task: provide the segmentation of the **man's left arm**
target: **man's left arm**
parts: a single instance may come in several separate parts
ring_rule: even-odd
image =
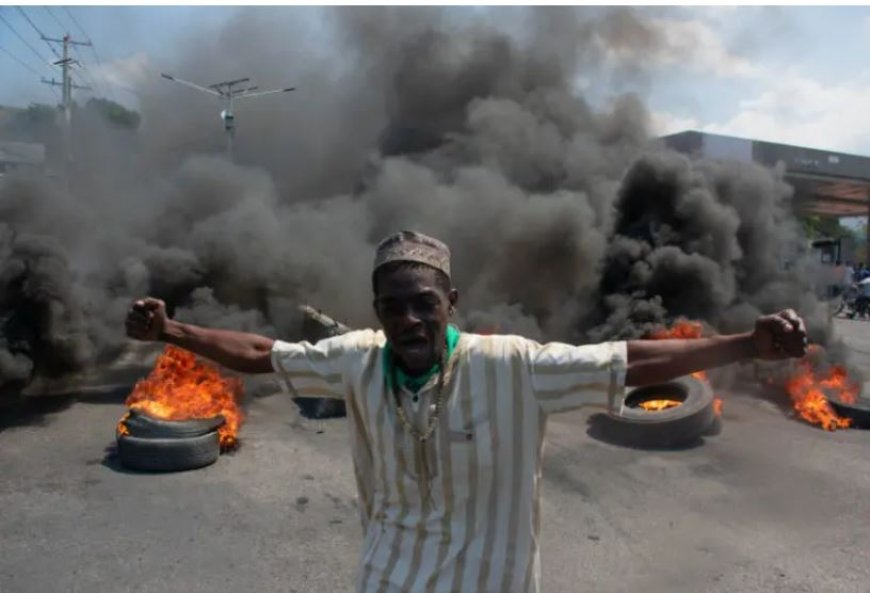
[[[807,350],[807,335],[803,320],[792,310],[786,310],[775,314],[761,317],[756,322],[754,331],[740,334],[694,339],[636,340],[627,342],[627,363],[625,383],[629,386],[638,386],[667,381],[680,376],[752,358],[775,360],[804,356]]]

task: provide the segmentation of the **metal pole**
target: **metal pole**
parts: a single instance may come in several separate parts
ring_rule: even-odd
[[[66,172],[67,180],[69,177],[72,166],[71,131],[71,108],[72,110],[70,65],[69,54],[69,44],[70,38],[68,34],[63,37],[63,56],[62,61],[64,120],[64,148]]]
[[[227,116],[231,119],[225,120],[226,131],[227,135],[227,157],[230,162],[234,162],[233,145],[234,127],[233,100],[230,87],[229,89],[230,93],[227,98]]]
[[[232,162],[234,158],[233,149],[233,139],[235,128],[233,109],[233,98],[246,98],[295,91],[294,87],[254,92],[258,87],[254,86],[249,86],[243,89],[234,89],[237,85],[248,83],[250,79],[244,78],[216,83],[206,87],[161,72],[161,77],[166,79],[216,96],[223,99],[225,107],[223,117],[227,142],[226,154],[228,159]]]
[[[71,67],[73,61],[69,56],[69,46],[74,45],[91,46],[91,42],[82,42],[73,40],[67,32],[62,39],[55,39],[42,36],[43,40],[50,43],[60,43],[63,47],[62,58],[53,64],[62,66],[62,81],[58,84],[53,79],[49,81],[43,80],[44,83],[54,86],[62,86],[63,130],[62,129],[63,139],[64,163],[66,176],[68,177],[71,169],[72,157],[71,127],[72,89],[91,90],[88,86],[77,85],[72,82]]]

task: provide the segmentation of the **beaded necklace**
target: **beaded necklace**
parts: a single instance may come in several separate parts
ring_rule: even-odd
[[[444,401],[445,394],[444,385],[445,377],[444,350],[442,350],[438,363],[438,380],[436,386],[436,396],[432,411],[425,429],[421,430],[408,419],[402,404],[395,363],[392,367],[391,376],[392,389],[396,405],[397,415],[404,429],[417,441],[415,449],[420,452],[421,471],[420,484],[424,507],[431,503],[431,490],[432,478],[426,448],[428,443],[439,423]]]

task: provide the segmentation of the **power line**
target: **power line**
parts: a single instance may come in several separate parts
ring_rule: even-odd
[[[61,6],[66,13],[70,19],[79,30],[79,31],[86,40],[90,41],[89,37],[87,34],[75,18],[71,12],[66,6]]]
[[[72,123],[72,89],[90,90],[90,87],[77,85],[73,83],[71,75],[71,66],[75,62],[70,56],[69,50],[71,46],[80,45],[90,45],[90,42],[74,41],[67,32],[61,40],[43,37],[46,41],[62,44],[63,56],[56,64],[62,66],[62,82],[57,82],[53,79],[47,80],[43,78],[42,82],[51,86],[60,86],[64,89],[62,102],[64,119],[63,131],[64,141],[64,150],[67,176],[69,174],[72,164],[72,137],[71,133]]]
[[[74,52],[79,59],[76,62],[81,66],[80,73],[81,75],[90,86],[95,87],[102,94],[106,94],[102,86],[92,72],[86,65],[82,59],[80,54],[76,48],[74,48]]]
[[[81,67],[80,72],[82,77],[86,77],[86,82],[90,85],[96,87],[100,87],[92,73],[88,68],[81,55],[77,47],[73,44],[72,48],[78,59],[73,62]],[[98,91],[105,94],[102,89],[98,88]]]
[[[21,6],[16,7],[19,12],[31,26],[36,32],[39,37],[44,40],[45,36],[44,34],[29,17]],[[47,42],[46,43],[57,59],[61,59],[61,56],[53,46]]]
[[[25,62],[13,54],[8,50],[0,45],[0,51],[2,51],[12,58],[22,66],[37,76],[41,75],[33,68]]]
[[[19,6],[17,9],[20,13],[27,21],[40,37],[48,46],[59,62],[63,61],[67,58],[62,57],[52,44],[51,41],[45,34],[33,21],[27,14],[23,8]],[[64,25],[50,9],[49,7],[43,7],[48,14],[57,24],[60,28],[61,32],[64,33],[66,28]],[[82,74],[85,75],[84,69],[85,65],[81,59],[76,45],[72,45],[73,49],[79,57],[78,63],[82,66]],[[93,86],[97,86],[88,73],[88,83]]]
[[[115,99],[112,84],[107,77],[102,71],[102,64],[96,50],[96,48],[90,37],[66,5],[62,7],[64,11],[86,41],[90,43],[90,48],[97,62],[97,71],[99,74],[103,88],[106,89],[113,100]],[[84,61],[77,48],[73,46],[77,55],[84,68]],[[49,10],[47,6],[45,10]],[[96,81],[96,76],[93,80]]]
[[[0,46],[0,51],[6,53],[7,55],[36,76],[40,76],[40,74],[33,68],[21,59],[19,58],[3,46]],[[61,98],[56,89],[50,86],[50,89],[58,101],[59,103]]]
[[[0,19],[16,36],[20,40],[39,58],[40,62],[44,64],[48,64],[49,60],[46,60],[36,49],[31,46],[6,19],[1,12],[0,14]]]
[[[86,81],[90,86],[99,87],[95,79],[89,72],[83,58],[78,50],[77,46],[73,45],[73,50],[78,58],[77,62],[82,68],[82,75],[87,77]],[[68,29],[48,6],[43,6],[45,11],[56,23],[62,32]],[[61,57],[51,44],[46,41],[59,60]],[[45,38],[45,35],[40,32],[41,37]]]
[[[58,60],[62,60],[63,59],[61,55],[49,41],[46,35],[39,28],[27,14],[23,8],[19,6],[17,9],[46,44]],[[43,7],[49,15],[58,25],[62,33],[63,33],[66,28],[63,24],[50,9],[48,6]],[[85,66],[78,51],[77,46],[73,46],[73,49],[79,58],[79,62],[84,69]],[[93,80],[88,77],[88,83],[95,86]]]
[[[66,27],[51,10],[49,6],[43,6],[44,9],[49,15],[58,25],[62,32]]]
[[[46,44],[58,60],[62,60],[63,59],[61,55],[49,41],[47,37],[44,33],[33,21],[22,7],[18,6],[16,7],[19,12],[31,26],[40,37]],[[66,28],[49,9],[49,7],[43,7],[48,14],[53,18],[60,28],[61,32]],[[88,77],[88,83],[91,85],[96,86],[93,80]],[[73,49],[81,59],[76,46],[73,46]],[[84,70],[85,65],[80,59],[79,62]],[[52,88],[53,92],[57,95],[56,89]]]

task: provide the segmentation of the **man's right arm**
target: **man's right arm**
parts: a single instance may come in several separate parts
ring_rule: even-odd
[[[205,328],[168,319],[166,327],[161,337],[163,341],[177,346],[214,361],[230,369],[245,373],[272,373],[271,351],[275,340],[261,335],[235,331]]]
[[[166,314],[165,303],[159,299],[145,298],[134,302],[127,316],[125,325],[128,337],[146,341],[162,341],[172,344],[218,363],[230,369],[245,373],[273,373],[271,356],[274,340],[261,335],[235,331],[205,328],[169,319]]]

